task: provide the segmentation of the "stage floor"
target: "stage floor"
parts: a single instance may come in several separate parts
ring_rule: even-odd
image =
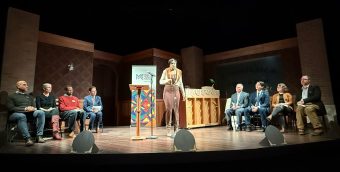
[[[95,143],[99,149],[99,154],[128,154],[151,153],[169,153],[174,152],[173,146],[174,142],[174,139],[166,136],[166,131],[165,127],[158,127],[153,129],[153,135],[159,137],[155,139],[131,140],[132,137],[136,135],[136,128],[128,126],[121,126],[117,127],[105,127],[103,133],[93,133],[95,139]],[[254,131],[250,132],[242,131],[227,131],[225,126],[215,126],[211,127],[197,128],[187,130],[192,133],[195,139],[197,152],[221,151],[236,150],[244,150],[265,148],[271,146],[268,144],[264,144],[266,140],[264,131]],[[0,154],[70,154],[73,140],[74,139],[65,137],[68,134],[63,134],[63,140],[59,142],[48,137],[46,143],[36,143],[30,147],[25,147],[23,141],[19,141],[6,144],[0,148]],[[314,136],[307,134],[302,136],[297,134],[297,131],[291,130],[283,134],[287,145],[292,145],[326,141],[338,139],[340,138],[340,132],[338,128],[328,129],[327,132],[320,136]],[[146,137],[151,135],[151,131],[149,127],[142,127],[140,131],[140,136],[144,136]],[[309,129],[307,132],[311,132]]]

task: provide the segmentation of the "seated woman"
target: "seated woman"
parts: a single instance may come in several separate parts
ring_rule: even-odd
[[[61,140],[62,139],[59,133],[59,119],[60,119],[58,107],[56,105],[56,98],[51,93],[52,89],[52,85],[49,83],[45,83],[42,85],[43,91],[44,92],[40,95],[36,97],[36,107],[39,111],[40,110],[44,111],[45,115],[45,118],[50,119],[51,119],[51,123],[53,132],[53,139],[57,140]]]
[[[291,106],[293,102],[291,94],[287,92],[288,90],[287,86],[283,83],[279,83],[277,86],[277,92],[279,93],[274,94],[272,98],[272,104],[273,110],[271,114],[267,117],[267,120],[270,121],[274,118],[278,118],[279,116],[279,122],[281,126],[281,128],[280,132],[285,132],[286,125],[285,127],[284,113],[286,114],[292,112],[293,110],[292,106]]]
[[[103,107],[102,103],[101,98],[100,96],[96,96],[97,93],[96,88],[97,87],[93,86],[89,88],[89,93],[90,95],[84,97],[83,108],[86,113],[86,117],[87,115],[90,119],[89,130],[93,130],[95,121],[97,118],[97,122],[96,131],[98,134],[99,125],[102,124],[102,118],[103,114],[102,111]]]

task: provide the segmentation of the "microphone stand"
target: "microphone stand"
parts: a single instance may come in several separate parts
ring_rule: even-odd
[[[151,113],[150,111],[151,121],[151,135],[145,138],[148,139],[155,139],[159,137],[153,135],[153,116],[152,111],[153,113],[152,108],[153,110],[153,104],[152,100],[153,96],[153,91],[152,87],[153,83],[153,77],[155,76],[149,73],[150,77],[151,75],[151,79],[150,81],[151,85],[150,89],[151,93],[150,109]]]

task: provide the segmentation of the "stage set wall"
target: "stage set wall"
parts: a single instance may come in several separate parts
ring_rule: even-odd
[[[312,84],[319,85],[322,93],[322,99],[325,104],[327,112],[327,124],[338,124],[336,109],[334,102],[332,90],[332,84],[330,78],[330,73],[324,38],[322,19],[316,19],[296,24],[297,37],[291,38],[258,45],[238,49],[205,56],[204,78],[214,78],[219,76],[217,75],[225,75],[225,77],[233,77],[232,74],[224,73],[223,74],[216,72],[220,65],[231,63],[241,64],[245,61],[250,60],[260,60],[266,57],[272,56],[280,59],[282,73],[281,80],[288,85],[290,92],[295,95],[301,87],[300,83],[300,79],[303,74],[311,76]],[[217,80],[215,87],[221,91],[221,97],[228,98],[235,92],[235,83],[229,83],[227,88],[223,88],[222,85],[227,85],[221,80]],[[250,74],[244,79],[240,81],[245,81],[245,82],[249,80],[253,82],[248,87],[244,88],[246,92],[251,92],[255,91],[255,84],[257,80],[270,80],[270,78],[253,78]],[[276,90],[275,85],[272,85],[271,94],[275,94]],[[259,66],[259,68],[263,67],[265,71],[266,66]],[[225,100],[221,99],[221,103],[225,102]],[[222,107],[221,111],[225,111]]]
[[[217,78],[218,65],[232,63],[242,63],[248,60],[259,60],[264,57],[273,56],[281,59],[282,81],[288,85],[293,95],[301,87],[300,78],[302,74],[311,75],[313,84],[320,85],[323,93],[322,98],[326,105],[329,121],[335,120],[336,115],[332,92],[322,27],[322,23],[320,19],[297,24],[297,37],[242,48],[213,54],[204,55],[204,50],[194,46],[185,48],[178,54],[154,48],[145,50],[125,56],[121,56],[95,50],[93,43],[86,42],[39,31],[39,16],[16,9],[12,9],[7,20],[7,25],[1,80],[1,89],[11,92],[15,91],[15,82],[19,79],[29,80],[30,91],[38,92],[41,88],[41,84],[46,81],[53,83],[53,92],[57,95],[62,95],[64,84],[72,84],[75,89],[75,95],[81,98],[88,94],[87,88],[92,85],[97,85],[98,95],[108,98],[104,103],[105,109],[109,108],[110,112],[105,112],[104,122],[108,125],[130,125],[130,91],[128,86],[131,82],[131,65],[157,65],[157,76],[155,80],[157,84],[157,126],[161,126],[165,109],[162,97],[164,87],[158,84],[163,69],[169,66],[168,59],[172,57],[178,59],[178,66],[183,72],[184,85],[193,88],[199,88],[206,85],[211,85],[208,80]],[[235,87],[234,83],[225,88],[220,87],[222,81],[216,80],[215,89],[221,90],[221,118],[223,118],[225,98],[230,96]],[[67,66],[71,61],[75,66],[74,71],[67,71]],[[19,64],[13,61],[19,57]],[[222,74],[230,78],[232,74]],[[24,20],[26,16],[31,22]],[[98,79],[104,76],[108,78]],[[21,62],[23,67],[18,66]],[[30,68],[24,67],[27,64]],[[41,35],[45,35],[44,40]],[[249,92],[254,91],[249,88]]]

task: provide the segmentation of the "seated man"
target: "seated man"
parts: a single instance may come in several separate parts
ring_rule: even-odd
[[[75,128],[75,123],[77,119],[80,119],[80,132],[84,130],[84,125],[86,117],[86,116],[83,109],[80,108],[79,99],[71,94],[73,94],[73,88],[71,85],[67,85],[65,88],[66,93],[62,96],[59,97],[59,105],[60,115],[63,120],[68,119],[68,125],[69,125],[68,129],[69,133],[69,137],[75,138],[74,132]]]
[[[266,118],[269,112],[270,102],[270,100],[268,92],[263,89],[265,85],[263,81],[258,81],[255,86],[256,90],[256,91],[251,94],[249,98],[249,105],[246,109],[245,107],[245,115],[255,114],[256,113],[260,114],[262,128],[264,133],[267,126],[267,120]]]
[[[325,114],[326,114],[326,110],[324,105],[322,101],[321,100],[321,91],[319,86],[310,84],[310,77],[307,75],[303,75],[300,80],[302,87],[298,94],[296,99],[297,103],[296,113],[297,127],[300,135],[304,135],[305,133],[304,126],[305,128],[304,122],[305,117],[308,116],[312,124],[314,130],[312,133],[313,136],[321,135],[323,132],[322,125],[319,118],[317,114],[319,112]]]
[[[13,94],[9,95],[7,102],[7,106],[9,111],[9,121],[14,122],[16,122],[19,129],[22,135],[25,140],[25,144],[26,146],[30,146],[34,144],[35,143],[31,140],[31,136],[28,130],[27,118],[36,118],[37,122],[36,123],[37,125],[36,142],[40,143],[44,143],[45,141],[42,136],[43,136],[43,131],[45,123],[45,114],[43,111],[39,110],[36,109],[33,97],[25,93],[28,89],[28,86],[26,81],[19,81],[16,83],[17,91]]]
[[[227,123],[228,127],[227,129],[229,130],[233,130],[231,120],[231,115],[235,115],[235,113],[237,117],[236,124],[237,122],[237,126],[236,130],[238,131],[241,130],[241,121],[242,113],[244,112],[244,108],[248,106],[248,98],[249,94],[245,92],[243,92],[243,84],[239,83],[236,86],[236,93],[234,93],[231,97],[231,103],[229,108],[226,107],[225,113],[226,115]],[[249,125],[250,124],[250,120],[249,116],[245,116],[245,119],[246,125]],[[247,131],[250,131],[248,127],[247,127]]]
[[[102,118],[103,114],[102,111],[103,107],[102,103],[101,98],[100,96],[96,96],[97,92],[96,88],[97,87],[93,86],[89,88],[89,95],[84,98],[83,108],[87,114],[85,115],[90,117],[89,131],[94,129],[94,123],[96,118],[97,120],[96,132],[98,133],[99,129],[99,125],[102,124]]]

